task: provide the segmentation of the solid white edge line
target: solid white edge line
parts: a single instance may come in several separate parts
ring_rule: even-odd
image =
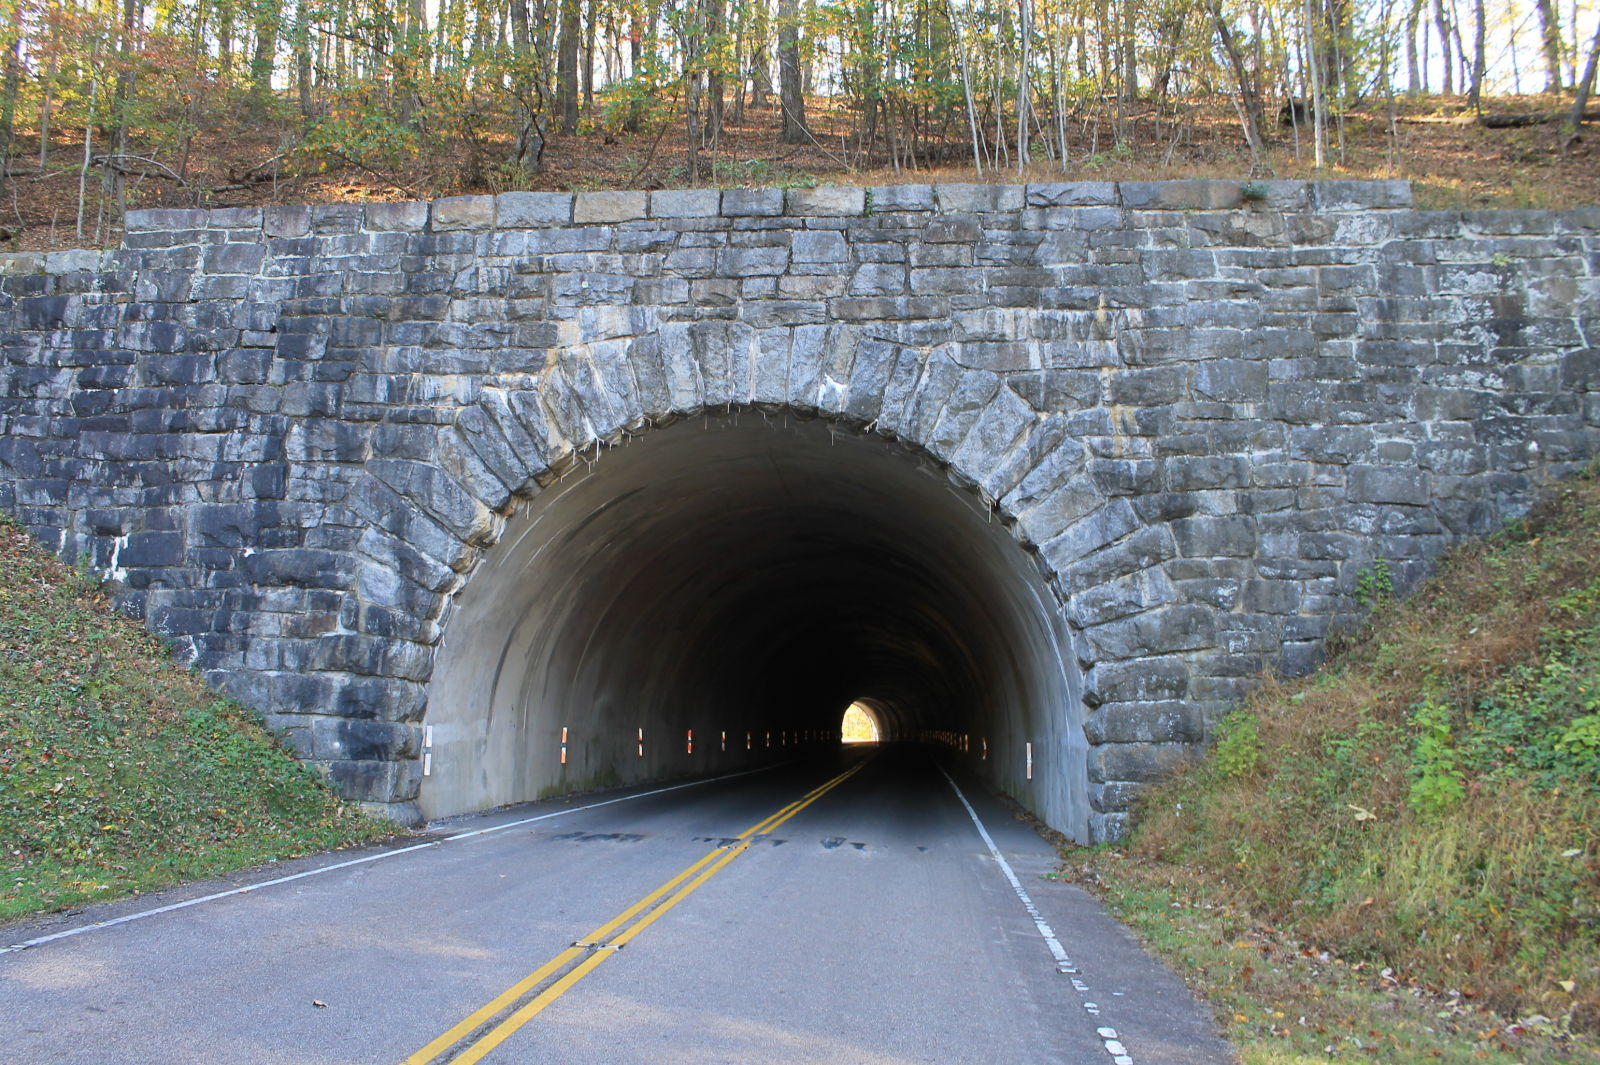
[[[1053,929],[1043,916],[1008,862],[1000,851],[973,807],[952,776],[943,765],[936,762],[938,768],[950,785],[987,847],[992,858],[1019,898],[1057,963],[1058,972],[1071,973],[1077,972]],[[1098,1027],[1096,1032],[1108,1054],[1112,1056],[1114,1065],[1132,1065],[1134,1061],[1112,1027]],[[1072,981],[1075,989],[1082,995],[1089,989],[1075,976]],[[1099,1011],[1092,1003],[1084,1002],[1085,1010],[1096,1017]]]
[[[787,763],[780,762],[739,772],[650,790],[569,809],[555,811],[485,828],[456,833],[442,838],[348,860],[268,880],[60,931],[21,942],[0,947],[0,955],[17,952],[80,935],[230,897],[246,894],[306,878],[417,851],[438,847],[444,844],[502,831],[549,819],[587,811],[615,804],[767,771]]]
[[[1059,967],[1071,968],[1071,961],[1055,933],[1036,906],[1010,865],[999,850],[972,806],[953,778],[943,766],[939,765],[940,772],[944,775],[982,838],[996,864],[1011,886],[1028,913]]]

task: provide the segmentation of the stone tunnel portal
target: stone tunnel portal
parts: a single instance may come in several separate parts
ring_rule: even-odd
[[[974,493],[955,485],[936,461],[877,436],[826,421],[746,410],[726,415],[693,417],[630,439],[570,473],[516,514],[457,597],[446,625],[429,693],[432,758],[419,801],[430,818],[595,786],[723,772],[796,752],[781,749],[805,734],[837,744],[842,712],[855,700],[871,704],[886,740],[942,734],[981,775],[1070,837],[1088,840],[1086,748],[1081,719],[1081,683],[1059,608],[1034,561]]]

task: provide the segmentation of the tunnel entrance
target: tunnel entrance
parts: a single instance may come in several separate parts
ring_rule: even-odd
[[[451,605],[429,692],[432,762],[419,802],[429,818],[593,787],[725,772],[840,743],[840,706],[868,701],[883,740],[945,737],[978,772],[1067,835],[1087,840],[1086,755],[1079,680],[1060,611],[1037,565],[974,492],[957,486],[931,456],[824,419],[746,411],[686,419],[632,438],[565,476],[513,517]]]

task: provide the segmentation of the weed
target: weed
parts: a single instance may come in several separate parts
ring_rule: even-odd
[[[1217,773],[1227,780],[1238,780],[1253,774],[1260,764],[1261,744],[1256,718],[1246,711],[1236,710],[1227,715],[1218,725],[1212,764]]]
[[[1393,597],[1393,587],[1391,571],[1387,559],[1379,558],[1358,573],[1354,589],[1354,595],[1358,603],[1364,608],[1369,609]]]
[[[1417,733],[1413,748],[1410,770],[1412,780],[1407,802],[1413,810],[1426,816],[1436,816],[1457,805],[1465,795],[1459,755],[1452,742],[1449,706],[1426,699],[1412,708],[1412,721]]]

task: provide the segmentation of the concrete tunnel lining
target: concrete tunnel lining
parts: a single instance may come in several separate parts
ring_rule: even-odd
[[[1062,615],[1037,565],[973,491],[957,486],[930,456],[828,420],[746,410],[691,418],[628,439],[571,472],[512,517],[451,605],[429,692],[432,762],[418,801],[429,819],[586,788],[725,772],[796,753],[777,746],[783,732],[810,731],[836,743],[842,713],[856,699],[870,700],[889,739],[943,732],[969,735],[973,769],[1070,837],[1088,839],[1086,760],[1079,679]],[[568,729],[567,764],[560,761],[561,729]],[[1033,743],[1034,777],[1026,775],[1027,743]]]

